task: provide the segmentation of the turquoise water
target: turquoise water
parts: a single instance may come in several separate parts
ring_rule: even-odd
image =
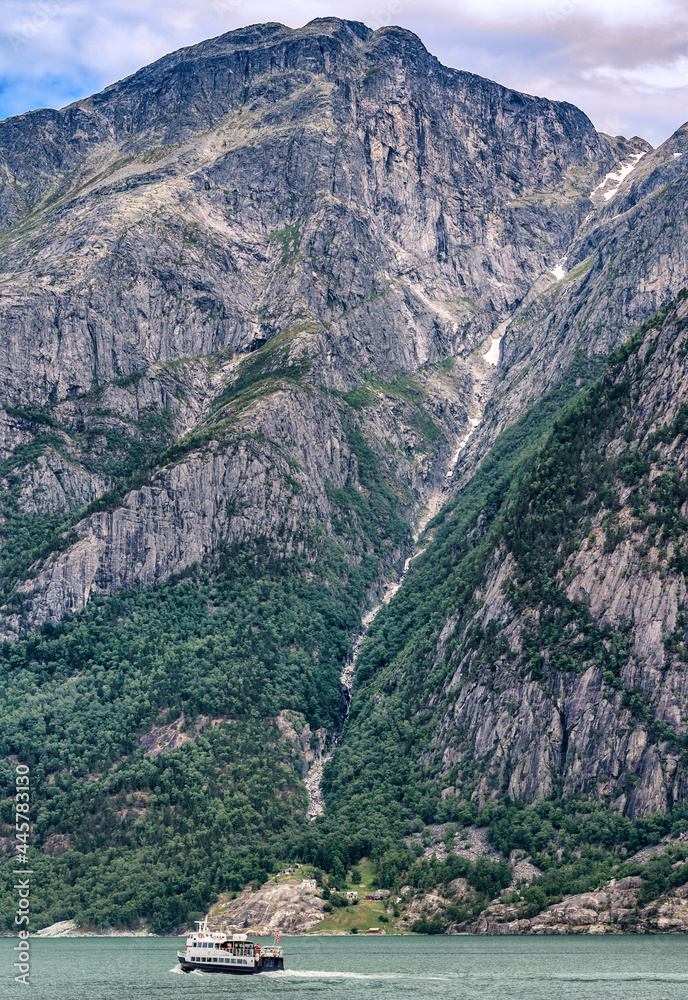
[[[178,972],[174,953],[181,942],[174,939],[89,939],[31,940],[31,991],[24,994],[34,1000],[213,1000],[280,998],[360,1000],[540,1000],[688,1000],[688,936],[483,938],[459,937],[283,938],[286,972],[242,977]],[[0,939],[0,998],[22,996],[25,988],[13,981],[13,939]]]

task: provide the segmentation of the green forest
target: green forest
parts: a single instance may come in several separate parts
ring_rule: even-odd
[[[628,864],[623,856],[688,826],[688,814],[681,808],[633,823],[591,800],[567,801],[559,794],[530,808],[501,798],[479,810],[472,798],[472,775],[453,775],[464,794],[441,802],[441,763],[433,758],[431,738],[454,647],[435,663],[436,637],[451,613],[470,617],[487,559],[500,542],[514,554],[520,572],[509,595],[514,607],[538,607],[541,630],[523,650],[520,669],[538,677],[540,648],[546,644],[561,670],[576,670],[589,659],[600,663],[607,683],[618,686],[628,647],[625,637],[596,625],[586,608],[566,601],[556,581],[568,551],[587,531],[587,520],[603,504],[610,509],[609,545],[618,540],[613,483],[619,476],[638,492],[638,506],[651,488],[657,502],[654,529],[668,538],[686,531],[677,509],[688,494],[684,476],[668,467],[653,487],[649,486],[650,456],[630,447],[612,462],[598,445],[618,428],[640,364],[638,349],[659,330],[664,316],[646,326],[604,366],[577,355],[564,380],[500,436],[464,492],[429,525],[432,538],[395,599],[379,613],[361,649],[350,717],[323,778],[326,814],[309,823],[298,754],[273,721],[286,708],[312,726],[336,732],[342,721],[341,670],[350,653],[368,590],[380,570],[385,548],[408,544],[409,528],[400,512],[399,487],[385,476],[355,417],[369,397],[359,393],[349,405],[347,432],[365,494],[352,483],[329,492],[337,511],[334,538],[321,542],[318,560],[275,556],[266,543],[235,547],[163,584],[92,601],[80,614],[0,647],[0,671],[5,703],[0,727],[3,837],[13,820],[11,796],[16,761],[30,765],[35,826],[31,862],[36,875],[32,912],[36,927],[69,918],[89,927],[134,927],[144,920],[155,932],[166,933],[204,912],[220,893],[260,884],[286,860],[309,862],[341,881],[361,857],[372,859],[379,886],[429,888],[465,876],[473,889],[470,905],[451,904],[446,918],[418,924],[419,932],[440,933],[449,922],[470,919],[511,881],[507,863],[423,860],[407,839],[435,823],[445,823],[448,837],[472,823],[485,827],[500,851],[524,850],[544,873],[521,897],[522,913],[529,916],[566,893],[594,888],[614,873],[642,874],[649,889],[688,882],[688,865]],[[184,742],[150,757],[140,737],[174,722]],[[498,634],[475,634],[470,637],[487,662],[500,641]],[[5,927],[13,920],[11,892],[3,892]],[[633,691],[623,692],[639,714],[646,710]],[[3,861],[0,877],[9,890],[12,865]],[[23,539],[7,556],[16,570]],[[44,539],[56,527],[38,520]],[[685,416],[675,432],[688,433]]]
[[[681,409],[674,425],[649,437],[645,455],[630,447],[612,460],[599,445],[624,427],[624,407],[630,403],[635,384],[652,355],[652,343],[677,303],[672,303],[609,358],[601,377],[585,359],[577,358],[566,379],[500,436],[462,495],[429,525],[435,536],[423,554],[417,558],[402,590],[374,621],[359,657],[356,689],[345,738],[324,775],[331,817],[345,817],[352,825],[364,814],[370,827],[402,829],[412,816],[417,828],[435,822],[485,825],[501,850],[524,849],[546,874],[526,893],[524,914],[531,914],[566,893],[592,890],[617,871],[638,874],[623,867],[626,855],[688,827],[688,814],[683,806],[634,823],[594,801],[564,800],[559,793],[532,809],[508,802],[479,811],[470,798],[478,777],[472,772],[447,774],[432,752],[433,726],[444,703],[440,695],[452,673],[451,659],[460,640],[449,638],[440,661],[436,660],[437,638],[451,613],[469,621],[488,558],[501,543],[514,555],[519,574],[508,593],[513,608],[537,608],[538,629],[532,631],[515,666],[525,677],[541,677],[541,650],[548,649],[550,669],[579,671],[592,662],[600,665],[606,683],[623,692],[623,703],[643,718],[654,738],[673,742],[686,761],[685,740],[664,723],[652,718],[640,693],[624,689],[619,674],[630,650],[627,636],[595,623],[587,606],[567,600],[556,579],[568,555],[589,531],[589,518],[604,506],[611,512],[606,522],[606,546],[622,540],[613,514],[619,508],[614,485],[616,478],[634,487],[638,511],[648,509],[643,501],[651,495],[655,513],[644,515],[661,540],[682,537],[687,526],[678,511],[688,493],[686,476],[668,462],[660,478],[649,488],[649,469],[660,457],[652,450],[660,438],[671,440],[688,429]],[[472,632],[464,642],[479,653],[478,663],[487,668],[505,650],[498,631]],[[440,801],[442,784],[460,784],[463,796]]]

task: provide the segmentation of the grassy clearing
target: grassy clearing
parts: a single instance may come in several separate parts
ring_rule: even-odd
[[[362,899],[357,905],[351,905],[345,908],[339,908],[325,918],[311,933],[353,933],[351,932],[366,933],[370,927],[378,927],[388,933],[393,931],[394,916],[387,915],[384,901],[367,901]]]
[[[386,933],[394,933],[393,926],[397,918],[387,912],[388,900],[365,900],[365,894],[374,892],[378,886],[375,880],[375,871],[373,863],[368,858],[362,858],[354,870],[356,874],[360,873],[360,880],[350,880],[344,885],[335,885],[340,894],[350,889],[358,892],[359,896],[358,904],[335,908],[310,933],[367,933],[370,927],[378,927]],[[331,886],[335,884],[331,878],[329,879]]]

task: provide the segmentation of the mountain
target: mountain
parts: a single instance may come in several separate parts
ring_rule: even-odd
[[[605,136],[574,106],[525,95],[439,64],[412,33],[329,18],[293,30],[277,24],[251,26],[172,54],[63,111],[38,110],[0,123],[0,533],[3,822],[8,822],[16,761],[32,766],[37,920],[171,929],[292,859],[316,865],[341,883],[359,858],[372,858],[380,886],[429,886],[466,878],[474,895],[441,925],[470,922],[513,877],[506,860],[522,850],[540,874],[519,905],[540,909],[566,892],[598,889],[632,852],[684,828],[682,635],[685,629],[682,340],[688,267],[685,210],[686,126],[655,151],[643,139]],[[493,860],[414,860],[439,823],[451,845],[457,830],[488,828]]]
[[[31,406],[50,416],[63,443],[46,454],[39,482],[27,484],[43,514],[69,513],[83,542],[31,569],[30,600],[7,624],[9,632],[78,610],[90,597],[167,578],[230,542],[265,536],[274,545],[285,521],[291,536],[310,516],[326,524],[333,514],[322,481],[344,486],[352,463],[342,430],[341,394],[378,378],[375,438],[391,443],[390,472],[408,492],[408,517],[444,479],[451,451],[468,429],[476,381],[470,354],[568,247],[589,204],[586,191],[619,162],[615,149],[575,107],[530,98],[441,66],[409,32],[325,20],[295,32],[277,25],[245,29],[170,56],[65,112],[36,112],[5,122],[0,133],[5,182],[1,321],[6,334],[0,365],[8,443],[31,440]],[[298,499],[289,485],[273,497],[250,461],[283,483],[287,459],[275,453],[274,441],[305,470]],[[240,444],[221,450],[201,476],[196,441],[231,432]],[[101,511],[76,521],[73,513],[114,488],[118,495]],[[148,461],[147,489],[128,492],[127,474]],[[164,452],[173,441],[191,456],[181,463]],[[250,459],[244,452],[248,427],[255,436]],[[250,516],[227,515],[228,499]],[[455,357],[455,372],[431,369]],[[203,508],[204,524],[184,512]]]

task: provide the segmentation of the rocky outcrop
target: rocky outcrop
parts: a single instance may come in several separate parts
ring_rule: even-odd
[[[246,889],[233,900],[221,899],[210,911],[209,926],[213,929],[220,929],[235,933],[271,936],[278,932],[284,934],[298,934],[310,930],[324,919],[323,900],[312,890],[308,889],[295,879],[285,883],[277,884],[270,882],[256,892]]]
[[[547,604],[516,608],[509,597],[510,588],[523,587],[516,558],[503,541],[487,561],[484,583],[475,597],[477,611],[458,628],[456,619],[437,642],[437,661],[451,648],[452,673],[444,692],[450,704],[443,710],[435,742],[446,770],[467,768],[474,779],[472,796],[482,804],[502,789],[513,799],[529,802],[558,793],[571,798],[592,794],[632,818],[663,811],[686,798],[685,776],[679,762],[681,742],[688,728],[688,694],[684,639],[687,593],[683,570],[682,520],[686,515],[683,472],[688,457],[683,413],[688,392],[683,361],[688,327],[688,303],[683,297],[662,323],[661,317],[610,382],[610,394],[620,393],[624,405],[614,420],[600,426],[595,446],[611,459],[624,455],[640,463],[632,474],[620,470],[604,501],[594,494],[587,498],[588,521],[569,525],[576,544],[551,586],[559,587],[573,609],[580,606],[602,630],[597,652],[620,642],[618,680],[596,658],[583,656],[572,617],[566,646],[555,646],[558,626],[538,631],[550,608]],[[465,639],[478,627],[495,629],[499,637],[498,653],[486,658],[482,643]],[[523,653],[533,635],[538,635],[538,668]],[[565,492],[551,496],[552,509],[565,509],[571,497]],[[461,781],[444,789],[443,797],[464,794]]]
[[[642,907],[637,906],[642,879],[637,876],[627,876],[617,881],[613,879],[601,890],[567,897],[531,918],[517,917],[517,906],[498,903],[487,908],[476,922],[470,925],[458,924],[451,927],[449,933],[461,933],[467,930],[480,935],[523,935],[666,933],[686,933],[688,929],[688,888],[678,888],[669,897],[661,897]]]
[[[493,394],[486,409],[486,419],[464,458],[468,470],[487,451],[501,429],[510,424],[526,407],[559,381],[578,355],[602,358],[626,339],[641,323],[664,307],[688,281],[688,227],[682,207],[688,197],[688,175],[684,167],[688,150],[688,127],[684,125],[655,150],[638,146],[642,156],[607,201],[597,202],[597,210],[590,213],[572,241],[552,281],[535,285],[509,317],[500,346],[500,368],[505,378],[499,394]]]
[[[65,920],[56,922],[31,934],[31,937],[42,938],[103,937],[152,937],[156,936],[146,928],[117,929],[111,928],[95,931],[81,928],[72,920]]]
[[[301,535],[303,521],[327,519],[330,509],[324,477],[336,485],[344,485],[352,461],[341,424],[332,436],[337,413],[322,400],[303,394],[295,400],[285,393],[270,398],[270,405],[259,404],[246,416],[255,431],[248,440],[232,437],[231,442],[213,442],[201,450],[192,450],[186,459],[157,473],[148,485],[127,494],[122,505],[89,516],[73,527],[80,540],[35,572],[18,590],[29,598],[28,610],[33,621],[39,622],[78,610],[92,597],[123,588],[149,585],[198,563],[221,546],[249,538],[274,538],[287,533],[286,552],[297,546],[288,539]],[[285,446],[299,458],[295,476],[278,450]],[[301,419],[293,420],[297,405]]]
[[[314,766],[322,761],[326,743],[327,731],[322,728],[312,731],[310,726],[301,714],[285,710],[275,720],[280,731],[295,744],[301,757],[302,775],[304,778]]]
[[[109,486],[104,476],[92,472],[75,462],[71,461],[49,447],[45,452],[37,457],[34,464],[24,467],[16,477],[19,489],[17,501],[21,510],[28,514],[53,514],[59,512],[69,512],[84,506],[103,495]],[[7,480],[3,487],[8,488]]]
[[[172,722],[153,726],[150,730],[139,737],[139,741],[144,751],[144,757],[153,758],[166,751],[173,750],[198,736],[208,726],[213,727],[222,723],[227,724],[234,720],[225,717],[212,719],[203,716],[199,716],[190,728],[183,715]]]
[[[422,920],[431,921],[434,916],[445,916],[447,900],[433,892],[427,892],[419,896],[413,897],[402,918],[395,922],[394,927],[395,931],[412,931],[415,923]]]

